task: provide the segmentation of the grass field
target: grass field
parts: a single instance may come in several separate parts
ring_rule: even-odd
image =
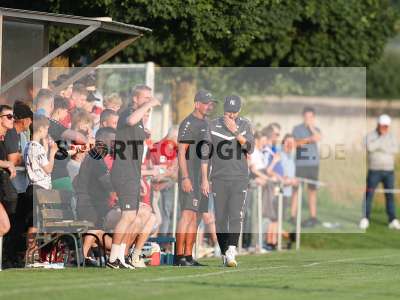
[[[201,260],[209,266],[197,268],[156,267],[133,271],[100,269],[30,270],[7,270],[0,273],[0,299],[31,299],[86,299],[172,299],[176,300],[187,299],[320,299],[398,299],[400,293],[400,233],[387,230],[383,209],[379,206],[374,212],[373,227],[365,234],[309,234],[303,237],[302,251],[295,251],[239,257],[239,266],[236,270],[220,267],[220,261],[215,259]]]
[[[81,271],[74,269],[54,271],[50,270],[34,271],[28,270],[0,272],[0,299],[109,299],[231,299],[314,299],[398,299],[400,292],[400,250],[386,249],[365,250],[358,249],[341,251],[313,250],[241,257],[239,269],[221,268],[216,260],[207,260],[209,267],[195,268],[162,267],[131,271],[115,270],[98,270],[88,269]]]

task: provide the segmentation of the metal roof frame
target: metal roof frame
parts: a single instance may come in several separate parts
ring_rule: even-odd
[[[52,60],[94,32],[99,31],[109,33],[126,35],[129,36],[116,46],[111,49],[91,63],[88,68],[84,68],[73,76],[58,88],[61,89],[90,72],[90,69],[104,62],[128,46],[147,32],[151,32],[151,29],[109,20],[105,18],[93,18],[69,15],[6,8],[0,7],[0,31],[2,28],[3,21],[8,20],[21,22],[36,23],[47,25],[54,24],[76,26],[83,30],[21,73],[5,84],[1,86],[0,95],[31,74],[36,69],[44,66]],[[2,48],[2,36],[0,33],[0,57]],[[1,56],[0,58],[0,71],[1,69]]]

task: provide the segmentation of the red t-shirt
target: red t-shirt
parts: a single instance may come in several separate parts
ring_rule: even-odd
[[[151,161],[154,165],[165,165],[166,167],[170,167],[177,158],[178,153],[178,149],[177,144],[173,141],[165,138],[158,142],[153,144],[152,148],[149,149],[149,157]]]
[[[72,119],[71,114],[72,112],[75,108],[75,103],[69,99],[68,102],[69,105],[68,112],[67,116],[62,120],[60,122],[62,125],[68,128],[71,128]]]

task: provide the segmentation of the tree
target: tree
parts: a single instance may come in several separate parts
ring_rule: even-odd
[[[398,15],[389,0],[341,0],[331,1],[309,0],[254,0],[250,1],[232,0],[119,0],[84,0],[79,2],[58,0],[42,0],[39,4],[34,1],[20,1],[12,6],[16,7],[87,16],[110,16],[115,20],[151,28],[153,32],[145,36],[114,58],[115,61],[134,62],[152,61],[161,66],[316,66],[320,67],[337,66],[369,66],[380,59],[387,40],[395,34]],[[82,47],[74,49],[72,54],[78,55],[103,51],[115,42],[115,37],[107,36],[100,43],[93,39]],[[69,36],[62,30],[53,32],[52,39],[58,44]],[[188,93],[192,93],[194,89],[188,87]]]
[[[5,6],[87,16],[109,16],[118,21],[149,27],[154,31],[144,36],[141,40],[124,51],[115,59],[136,62],[153,61],[162,66],[365,66],[377,61],[380,57],[387,39],[393,36],[398,15],[388,0],[342,0],[330,1],[308,0],[254,0],[250,1],[230,0],[119,0],[92,0],[72,1],[54,0],[24,1],[3,1]],[[100,51],[109,46],[116,38],[108,36],[95,50]],[[53,34],[52,41],[58,41],[61,29]],[[75,52],[88,53],[86,48],[78,48]]]

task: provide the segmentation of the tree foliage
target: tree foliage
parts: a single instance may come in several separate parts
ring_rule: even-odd
[[[387,39],[393,36],[396,31],[397,14],[389,0],[341,0],[331,1],[309,0],[254,0],[250,1],[232,0],[101,0],[84,0],[80,1],[52,0],[30,1],[5,1],[10,3],[5,6],[87,16],[109,16],[118,21],[149,27],[154,31],[146,36],[117,56],[116,60],[134,62],[153,61],[162,66],[365,66],[376,62],[380,57]],[[113,36],[108,36],[101,39],[92,40],[83,47],[74,49],[74,55],[92,54],[110,47],[117,39]],[[52,41],[58,44],[67,38],[71,33],[62,29],[58,29],[52,33]],[[93,42],[97,42],[95,48]]]

